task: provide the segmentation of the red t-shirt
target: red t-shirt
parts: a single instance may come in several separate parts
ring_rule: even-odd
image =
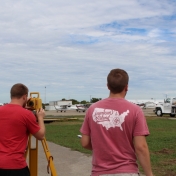
[[[6,104],[8,105],[1,106],[0,109],[0,168],[3,169],[20,169],[26,167],[27,165],[24,155],[27,145],[28,137],[29,133],[34,134],[40,130],[40,128],[33,113],[30,111],[25,109],[19,105],[11,104]]]
[[[122,98],[107,98],[91,105],[87,111],[84,122],[80,130],[81,133],[90,136],[93,150],[92,169],[92,176],[97,176],[100,174],[105,174],[128,173],[138,173],[138,166],[136,162],[136,157],[134,148],[133,143],[133,136],[144,136],[149,135],[149,131],[147,125],[146,120],[142,111],[138,106],[133,104]]]

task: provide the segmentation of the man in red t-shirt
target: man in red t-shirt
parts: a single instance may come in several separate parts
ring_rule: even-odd
[[[146,120],[142,111],[138,106],[131,103],[124,99],[128,90],[128,82],[129,78],[127,72],[121,69],[113,69],[108,75],[107,80],[107,84],[110,94],[108,98],[102,100],[95,103],[90,106],[86,113],[85,119],[80,131],[82,134],[81,143],[84,148],[88,149],[93,151],[92,166],[92,176],[108,176],[112,175],[123,176],[137,176],[139,173],[137,162],[137,157],[146,175],[147,176],[153,176],[151,168],[149,152],[148,147],[145,136],[149,135],[149,131],[147,125]]]
[[[45,133],[45,128],[43,119],[45,115],[44,109],[37,110],[36,114],[38,121],[37,123],[36,118],[32,112],[24,108],[26,106],[28,94],[28,88],[24,85],[19,83],[14,85],[13,85],[10,92],[11,96],[11,102],[8,104],[0,107],[0,176],[30,176],[29,170],[24,156],[27,145],[28,137],[30,133],[39,140],[44,139]]]

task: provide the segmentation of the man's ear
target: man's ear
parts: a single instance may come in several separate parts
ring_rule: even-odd
[[[23,100],[25,100],[25,95],[22,96]]]
[[[125,90],[127,93],[128,89],[128,85],[125,86]]]
[[[27,95],[23,95],[22,97],[24,101],[25,100],[27,99]]]

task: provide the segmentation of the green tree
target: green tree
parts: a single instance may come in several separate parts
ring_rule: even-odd
[[[70,101],[72,101],[73,106],[75,104],[79,104],[79,101],[78,101],[74,99],[70,99]]]
[[[89,103],[85,100],[83,100],[79,103],[82,104],[86,104]]]
[[[92,98],[90,103],[94,103],[102,99],[100,98]]]
[[[64,98],[62,98],[62,101],[72,101],[73,106],[75,104],[79,104],[79,101],[75,100],[76,99],[71,99],[67,100]]]

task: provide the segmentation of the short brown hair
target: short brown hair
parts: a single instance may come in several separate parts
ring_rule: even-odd
[[[121,69],[114,69],[112,70],[111,70],[107,77],[108,88],[109,88],[112,93],[118,93],[122,92],[125,87],[126,86],[128,85],[129,77],[126,71],[125,71]]]
[[[10,91],[11,98],[18,98],[18,99],[22,97],[24,95],[28,94],[28,88],[24,85],[20,83],[16,83],[18,84],[13,85]]]

